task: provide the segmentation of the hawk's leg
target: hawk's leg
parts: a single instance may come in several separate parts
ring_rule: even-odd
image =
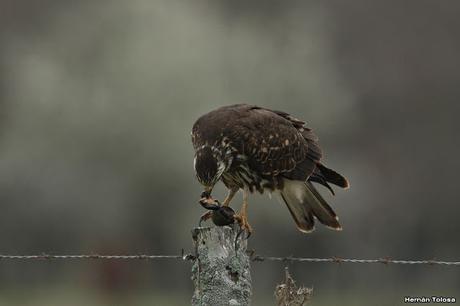
[[[248,238],[251,233],[252,233],[252,229],[248,222],[247,217],[248,198],[249,194],[249,190],[246,188],[244,188],[243,193],[243,202],[242,207],[240,211],[235,217],[239,224],[242,229],[247,231],[248,233]]]
[[[222,204],[224,206],[229,206],[230,203],[233,198],[239,189],[238,187],[232,187],[234,188],[230,188],[227,196],[224,200]]]

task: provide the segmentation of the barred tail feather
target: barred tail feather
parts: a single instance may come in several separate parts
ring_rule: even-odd
[[[298,228],[301,232],[308,233],[314,230],[315,217],[323,224],[335,230],[340,230],[342,229],[338,221],[338,218],[335,213],[310,182],[306,182],[294,180],[285,179],[283,191],[281,191],[281,195],[289,210]]]

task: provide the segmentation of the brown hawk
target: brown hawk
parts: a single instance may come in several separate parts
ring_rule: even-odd
[[[336,230],[341,230],[337,216],[311,182],[322,184],[334,193],[329,183],[345,188],[349,186],[348,181],[341,175],[321,163],[322,152],[318,144],[318,139],[310,128],[306,127],[304,122],[284,112],[271,110],[265,108],[244,104],[238,104],[219,108],[200,117],[195,123],[192,130],[192,140],[195,152],[194,165],[197,178],[205,188],[200,203],[205,204],[217,203],[210,195],[214,186],[220,179],[229,190],[228,194],[223,203],[223,207],[227,207],[238,190],[243,189],[243,204],[237,219],[242,227],[250,233],[251,229],[247,220],[248,194],[256,191],[262,193],[266,190],[271,192],[279,191],[291,214],[299,230],[305,233],[311,232],[314,228],[315,218],[325,225]]]

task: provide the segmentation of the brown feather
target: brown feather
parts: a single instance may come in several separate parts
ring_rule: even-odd
[[[345,188],[349,186],[348,181],[341,175],[333,170],[328,168],[321,163],[322,151],[318,143],[318,138],[310,128],[302,121],[285,112],[271,110],[247,104],[238,104],[219,108],[200,117],[195,123],[192,129],[192,140],[196,155],[196,163],[195,170],[199,172],[200,178],[206,177],[207,173],[217,173],[217,158],[223,167],[219,166],[222,170],[220,178],[228,188],[247,188],[252,192],[256,191],[263,193],[264,189],[280,190],[285,201],[299,229],[304,232],[310,232],[314,227],[314,221],[315,217],[322,223],[334,229],[341,229],[334,212],[310,182],[320,183],[334,193],[329,183]]]
[[[343,188],[347,188],[349,187],[349,183],[347,179],[338,173],[333,170],[328,168],[322,164],[318,164],[318,167],[321,173],[324,177],[326,181]]]

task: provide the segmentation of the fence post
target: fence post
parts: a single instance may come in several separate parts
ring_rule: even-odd
[[[238,236],[239,227],[221,226],[223,227],[199,227],[192,230],[193,239],[195,245],[197,258],[194,263],[192,269],[192,279],[195,287],[192,299],[192,306],[241,305],[250,305],[251,289],[250,262],[249,256],[246,253],[247,245],[247,241],[244,237],[245,233]]]

